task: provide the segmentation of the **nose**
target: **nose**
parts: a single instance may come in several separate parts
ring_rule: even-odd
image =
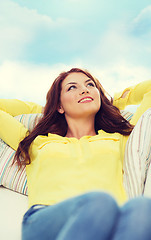
[[[80,95],[82,95],[86,93],[90,93],[89,92],[88,88],[84,87],[82,87],[82,89],[80,91]]]

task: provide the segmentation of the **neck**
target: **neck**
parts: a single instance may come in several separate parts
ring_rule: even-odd
[[[68,128],[67,132],[66,137],[74,137],[78,139],[79,139],[84,136],[92,136],[96,135],[94,124],[94,119],[86,118],[88,119],[69,119],[67,120]]]

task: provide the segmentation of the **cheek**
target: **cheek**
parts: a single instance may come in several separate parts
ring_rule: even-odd
[[[65,110],[71,107],[71,106],[74,102],[74,95],[70,94],[67,94],[61,97],[61,103],[63,104],[61,104],[64,109]]]
[[[65,102],[68,103],[74,103],[75,102],[75,98],[74,93],[72,94],[66,95],[65,98]]]
[[[100,108],[101,104],[101,99],[99,91],[97,91],[96,90],[95,95],[97,102],[98,107]]]
[[[101,107],[101,99],[99,97],[96,105],[97,105],[97,111],[99,111]]]

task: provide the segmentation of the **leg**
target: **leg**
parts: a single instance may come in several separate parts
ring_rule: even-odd
[[[87,240],[102,240],[109,239],[110,235],[111,235],[118,217],[119,217],[119,208],[113,198],[107,194],[99,192],[90,192],[67,200],[55,205],[42,208],[39,210],[35,209],[33,215],[30,211],[26,213],[24,217],[23,224],[22,232],[23,240],[48,240],[72,240],[70,239]]]
[[[124,161],[124,175],[123,177],[124,185],[128,195],[130,198],[138,196],[143,194],[144,192],[145,183],[149,166],[151,161],[151,109],[148,109],[142,116],[139,120],[129,137],[126,145]]]
[[[121,208],[121,212],[118,223],[117,224],[112,240],[150,240],[151,238],[151,199],[142,197],[141,197],[130,200]]]

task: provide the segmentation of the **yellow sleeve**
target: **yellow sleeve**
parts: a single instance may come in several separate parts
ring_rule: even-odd
[[[136,105],[140,104],[143,99],[145,94],[151,91],[151,80],[147,80],[149,81],[144,81],[134,86],[127,88],[123,91],[115,94],[114,97],[113,104],[121,110],[125,109],[126,106],[131,105]],[[128,95],[127,93],[126,97],[122,98],[123,94],[127,91],[128,91]]]
[[[18,146],[20,141],[24,139],[24,138],[27,134],[28,133],[28,129],[25,128],[23,124],[22,124],[9,114],[1,110],[0,111],[0,138],[5,142],[11,147],[15,150],[17,150]]]
[[[41,113],[42,111],[42,106],[38,104],[32,102],[17,100],[19,99],[0,99],[0,109],[8,113],[13,116],[15,116],[23,114],[37,113]]]
[[[141,103],[139,107],[138,107],[131,120],[130,123],[135,125],[144,112],[148,109],[151,108],[151,91],[145,94]]]

